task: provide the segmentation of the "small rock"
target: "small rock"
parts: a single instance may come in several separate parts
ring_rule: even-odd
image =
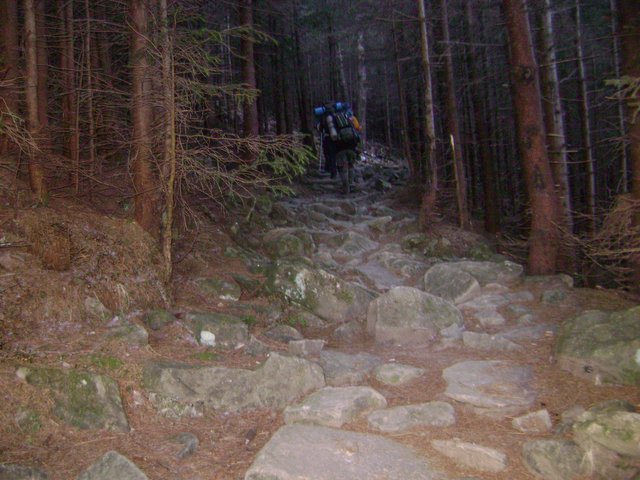
[[[110,329],[107,335],[108,337],[120,340],[124,343],[132,346],[143,347],[149,344],[149,334],[143,326],[133,323],[126,323]]]
[[[433,440],[431,443],[434,448],[444,455],[468,467],[476,470],[496,473],[506,469],[507,458],[505,454],[497,450],[484,446],[473,443],[464,442],[459,439],[451,440]]]
[[[200,333],[199,343],[202,345],[211,347],[215,347],[216,345],[216,338],[215,334],[206,330],[202,330]]]
[[[236,282],[222,279],[212,278],[206,278],[197,280],[198,285],[203,291],[205,293],[211,295],[217,299],[221,300],[236,301],[240,299],[242,292],[241,288]]]
[[[132,462],[129,459],[114,451],[107,452],[107,453],[77,477],[77,480],[148,480],[148,477]]]
[[[542,303],[553,305],[560,305],[566,300],[567,296],[567,292],[562,290],[547,290],[542,293],[541,298]]]
[[[359,383],[363,382],[367,375],[377,366],[384,362],[381,358],[368,353],[348,354],[334,350],[323,350],[320,355],[320,359],[319,363],[324,371],[325,378],[328,385],[335,386],[357,385]]]
[[[293,340],[288,343],[288,349],[289,353],[293,355],[304,356],[310,356],[319,355],[323,348],[325,344],[325,340],[315,339],[305,339],[303,340]]]
[[[354,320],[338,326],[333,333],[333,337],[338,340],[349,340],[353,339],[362,335],[364,331],[362,324],[358,320]]]
[[[100,319],[107,319],[111,317],[111,311],[107,308],[104,305],[97,297],[86,297],[84,301],[85,310],[87,315]]]
[[[0,464],[0,480],[47,480],[47,474],[42,470],[32,467],[15,464]]]
[[[402,364],[392,363],[381,365],[375,368],[373,372],[376,379],[382,383],[393,386],[405,384],[423,375],[425,371],[424,369]]]
[[[182,432],[169,439],[175,443],[182,445],[182,447],[176,455],[177,459],[182,459],[188,456],[193,454],[197,449],[199,445],[199,441],[197,437],[193,434],[189,432]]]
[[[305,337],[295,328],[288,325],[280,324],[272,327],[268,329],[264,332],[264,336],[274,341],[283,343],[287,343],[293,340],[301,340]]]
[[[464,346],[481,350],[515,351],[522,350],[521,346],[507,339],[500,335],[492,335],[484,333],[466,331],[462,334]]]
[[[545,408],[513,419],[512,422],[513,427],[524,433],[545,433],[550,431],[552,427],[551,419],[549,413]]]
[[[162,309],[157,309],[146,312],[143,318],[143,323],[150,329],[155,331],[159,330],[164,327],[164,326],[177,320],[177,318],[170,312],[166,310]]]
[[[248,354],[253,356],[266,355],[271,351],[270,347],[260,340],[251,334],[249,340],[247,344],[246,350]]]
[[[377,410],[368,415],[368,420],[369,426],[377,430],[384,432],[400,432],[414,427],[425,426],[445,427],[453,425],[456,421],[455,412],[452,406],[445,402],[436,401],[427,403],[402,406],[381,410]]]

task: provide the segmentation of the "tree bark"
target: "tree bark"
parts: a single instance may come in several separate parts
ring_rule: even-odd
[[[536,63],[534,57],[528,20],[523,0],[503,0],[506,24],[510,45],[510,64],[519,150],[524,172],[524,179],[528,194],[531,214],[528,260],[529,274],[551,274],[555,272],[558,247],[557,221],[558,217],[558,204],[547,154]]]
[[[85,0],[86,27],[84,44],[85,50],[87,102],[88,136],[89,172],[89,192],[91,193],[92,189],[92,185],[97,167],[97,161],[95,143],[95,131],[93,91],[92,45],[92,31],[91,26],[92,16],[89,4],[89,0]]]
[[[3,20],[1,30],[0,30],[4,60],[2,69],[0,73],[4,81],[0,87],[0,115],[2,122],[10,126],[16,126],[12,116],[18,114],[19,96],[18,89],[19,65],[18,14],[17,2],[14,0],[0,0],[0,16]],[[10,143],[9,136],[3,134],[0,140],[0,155],[4,155],[10,152],[13,148]]]
[[[557,65],[552,12],[550,0],[540,0],[538,5],[537,14],[540,74],[540,79],[549,158],[560,208],[559,215],[559,224],[562,230],[571,235],[573,231],[572,207],[568,168],[567,151],[564,123],[564,113],[560,93],[560,85]],[[561,251],[558,257],[558,270],[563,271],[571,271],[575,264],[575,255],[571,249],[561,247]]]
[[[246,28],[250,32],[246,32],[241,41],[242,73],[243,82],[248,89],[256,90],[256,79],[254,49],[254,42],[250,30],[253,28],[253,0],[240,0],[239,4],[240,8],[240,17],[241,25]],[[243,132],[245,137],[257,136],[259,133],[259,122],[257,100],[244,103],[243,110],[244,115],[243,126]]]
[[[131,49],[130,60],[131,65],[132,97],[131,107],[132,123],[132,159],[133,181],[135,196],[135,221],[145,230],[157,238],[159,225],[158,218],[157,183],[152,166],[151,134],[152,122],[152,110],[150,97],[152,85],[148,70],[148,20],[145,0],[130,0]]]
[[[488,125],[485,117],[482,98],[481,71],[478,58],[481,54],[472,42],[471,32],[476,32],[477,23],[472,7],[472,0],[467,0],[466,7],[467,35],[466,39],[470,49],[468,59],[471,81],[474,86],[471,92],[471,100],[474,118],[475,135],[478,142],[478,149],[482,167],[482,180],[484,207],[485,212],[484,221],[485,230],[489,233],[494,234],[498,233],[500,229],[500,214],[498,206],[498,198],[495,160],[489,145],[490,138]]]
[[[461,228],[470,228],[470,219],[467,198],[467,181],[466,170],[463,158],[462,144],[460,134],[459,119],[455,87],[452,53],[450,43],[448,8],[448,4],[447,0],[440,0],[441,14],[441,26],[444,49],[443,53],[445,65],[446,95],[447,126],[450,136],[450,143],[454,165],[457,204],[458,208],[458,219]]]
[[[578,71],[578,99],[580,114],[581,135],[582,143],[582,162],[586,168],[586,196],[588,223],[590,232],[594,235],[596,227],[596,181],[595,162],[593,154],[592,135],[590,121],[590,105],[586,72],[586,66],[582,36],[582,25],[580,0],[575,0],[576,55]]]
[[[424,119],[423,124],[423,132],[425,144],[424,154],[425,179],[423,196],[421,201],[420,214],[421,223],[423,228],[427,226],[428,219],[434,211],[437,203],[438,174],[437,170],[436,153],[435,119],[433,108],[433,92],[431,74],[431,67],[428,38],[426,12],[424,0],[417,0],[418,4],[420,32],[421,63],[424,85],[422,92],[423,112]]]
[[[36,14],[34,0],[24,0],[24,18],[25,78],[25,100],[27,115],[27,127],[35,145],[30,150],[28,168],[31,188],[39,202],[45,203],[47,194],[44,179],[44,171],[40,159],[42,152],[39,147],[41,132],[41,127],[39,119],[38,96],[38,69],[36,23]]]
[[[620,193],[627,193],[629,185],[629,176],[627,151],[625,142],[626,132],[624,108],[624,103],[620,100],[617,104],[618,127],[620,134],[619,148],[621,175],[620,186]],[[615,78],[620,78],[621,74],[620,55],[620,28],[618,18],[618,0],[610,0],[611,19],[612,43],[613,55]]]
[[[36,16],[36,46],[37,50],[38,100],[38,113],[40,128],[40,134],[39,147],[44,151],[50,151],[51,147],[51,140],[49,134],[48,101],[48,80],[49,76],[48,59],[47,29],[46,22],[45,0],[35,0]]]
[[[301,45],[301,41],[299,27],[299,0],[294,0],[293,7],[293,11],[294,25],[293,23],[296,61],[296,73],[298,92],[298,96],[300,123],[301,132],[305,135],[305,143],[309,146],[313,145],[312,130],[310,119],[311,113],[309,109],[308,90],[308,83],[305,75],[304,60]]]
[[[622,73],[640,82],[640,6],[636,0],[620,0],[619,7],[619,21],[621,36]],[[637,209],[633,218],[634,228],[640,228],[640,185],[640,119],[633,117],[638,111],[638,102],[640,102],[640,94],[636,89],[635,96],[627,99],[627,122],[628,128],[627,132],[629,145],[629,158],[631,162],[631,171],[632,181],[631,194]],[[636,254],[631,257],[631,262],[636,288],[640,283],[640,254]]]

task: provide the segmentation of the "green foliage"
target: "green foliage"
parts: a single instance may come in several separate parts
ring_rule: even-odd
[[[113,371],[118,369],[123,366],[124,363],[119,359],[114,357],[97,355],[91,355],[90,360],[91,364],[101,369],[106,370]]]
[[[241,319],[243,323],[250,327],[255,325],[257,323],[257,319],[252,315],[246,315],[241,318]]]
[[[300,327],[304,328],[308,326],[308,323],[306,319],[300,315],[291,315],[286,318],[286,319],[285,323],[290,326],[295,327]]]
[[[195,353],[192,357],[197,360],[202,361],[216,361],[219,359],[219,355],[213,351],[209,350],[204,351]]]

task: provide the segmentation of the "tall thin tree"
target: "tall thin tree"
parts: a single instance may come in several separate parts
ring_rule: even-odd
[[[3,129],[8,128],[15,128],[15,117],[18,113],[19,97],[18,99],[19,57],[18,24],[18,6],[16,0],[0,0],[0,16],[3,20],[0,30],[4,60],[2,70],[2,82],[0,82],[0,134],[3,134],[0,140],[0,156],[10,152],[11,146],[9,135],[4,135]]]
[[[524,0],[503,0],[503,4],[510,49],[510,64],[516,122],[518,135],[518,146],[524,172],[524,178],[529,200],[531,218],[529,239],[528,268],[530,274],[549,274],[555,272],[559,238],[557,230],[558,204],[547,154],[537,70],[532,44],[529,23],[525,7]]]
[[[239,0],[240,14],[240,20],[241,24],[246,30],[241,41],[242,75],[243,82],[248,89],[256,91],[256,76],[254,50],[253,27],[253,0]],[[246,137],[254,136],[258,135],[259,130],[258,104],[256,99],[245,101],[243,109],[244,118],[243,125],[243,132]]]

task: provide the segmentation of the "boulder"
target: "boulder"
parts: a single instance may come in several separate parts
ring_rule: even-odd
[[[587,471],[584,459],[585,452],[577,445],[573,442],[566,440],[552,439],[529,441],[523,445],[523,462],[526,467],[535,477],[547,480],[572,480],[585,475]]]
[[[166,310],[162,309],[154,309],[146,312],[143,317],[143,322],[150,330],[157,331],[169,324],[177,320],[174,314]]]
[[[452,262],[452,265],[474,277],[479,283],[483,287],[488,284],[495,283],[508,286],[520,280],[523,275],[524,270],[522,266],[510,261],[506,260],[501,262],[479,261],[466,261]]]
[[[105,454],[97,461],[77,477],[77,480],[111,480],[115,479],[122,480],[148,480],[148,478],[136,465],[127,458],[115,451],[110,451]]]
[[[16,464],[10,464],[6,463],[4,464],[0,464],[0,480],[47,480],[48,476],[45,472],[39,469],[32,467]]]
[[[513,427],[524,433],[546,433],[550,431],[552,427],[551,419],[549,413],[545,408],[537,411],[528,413],[524,415],[514,418],[512,422]]]
[[[427,403],[401,406],[382,410],[376,410],[369,414],[368,419],[369,426],[374,429],[387,433],[404,431],[414,427],[434,426],[435,427],[446,427],[455,424],[456,420],[455,412],[452,406],[445,402],[435,401]]]
[[[375,296],[374,293],[358,285],[343,280],[324,270],[316,268],[307,261],[287,261],[283,260],[275,263],[273,268],[270,272],[267,283],[268,291],[279,295],[287,301],[302,307],[323,319],[330,321],[344,322],[352,319],[363,318],[366,314],[368,305]]]
[[[286,407],[284,411],[284,419],[286,424],[297,423],[313,424],[338,428],[354,419],[358,416],[374,409],[386,407],[387,402],[381,394],[369,387],[354,387],[326,387],[313,393],[297,405]]]
[[[385,342],[389,341],[404,344],[431,342],[437,339],[440,330],[454,324],[463,325],[463,319],[459,310],[451,303],[441,298],[411,287],[401,287],[394,288],[372,301],[369,306],[367,316],[367,332],[375,338],[376,342]]]
[[[193,332],[197,340],[202,343],[203,338],[210,338],[212,333],[215,339],[215,345],[219,345],[227,348],[235,348],[240,345],[246,344],[249,338],[248,327],[240,318],[235,316],[226,314],[212,312],[210,313],[189,313],[185,315],[185,321]],[[204,334],[204,337],[202,332],[209,332]]]
[[[212,297],[216,300],[234,301],[238,301],[242,293],[242,289],[235,281],[217,278],[202,278],[197,280],[197,283],[200,289],[204,294]]]
[[[65,370],[50,368],[20,367],[17,371],[17,376],[32,385],[49,390],[54,401],[54,413],[56,417],[69,424],[81,429],[105,429],[115,431],[129,431],[129,425],[123,408],[117,382],[109,377],[73,369]]]
[[[278,228],[268,232],[263,236],[264,248],[271,258],[279,258],[303,256],[307,256],[314,252],[315,246],[314,240],[308,231],[302,228]]]
[[[371,354],[362,352],[357,354],[349,354],[334,350],[323,350],[320,355],[320,364],[324,372],[327,384],[334,386],[338,386],[355,385],[364,381],[365,379],[374,368],[383,363],[381,358]]]
[[[405,446],[380,436],[346,431],[316,426],[295,424],[285,426],[279,429],[257,455],[253,463],[245,475],[244,480],[298,480],[302,479],[325,480],[376,480],[391,479],[414,480],[438,480],[443,477],[430,466],[427,460]]]
[[[577,375],[591,379],[597,384],[606,383],[620,383],[630,385],[640,385],[640,306],[631,309],[610,313],[599,311],[587,311],[561,324],[557,335],[555,351],[559,366]]]
[[[424,274],[424,290],[429,293],[443,298],[455,304],[463,303],[479,293],[480,289],[480,285],[476,279],[468,273],[461,269],[450,263],[441,263],[433,266]]]
[[[470,468],[480,471],[496,473],[505,469],[507,464],[507,458],[504,453],[494,449],[474,443],[464,442],[459,439],[455,438],[452,440],[433,440],[431,443],[434,448],[445,456]]]
[[[325,382],[321,367],[314,363],[298,357],[286,357],[272,352],[267,361],[256,370],[249,370],[210,366],[200,366],[174,362],[149,362],[144,369],[143,379],[146,390],[154,394],[155,404],[163,414],[173,416],[201,414],[202,408],[229,411],[237,411],[264,408],[282,408],[301,397],[324,386]]]

